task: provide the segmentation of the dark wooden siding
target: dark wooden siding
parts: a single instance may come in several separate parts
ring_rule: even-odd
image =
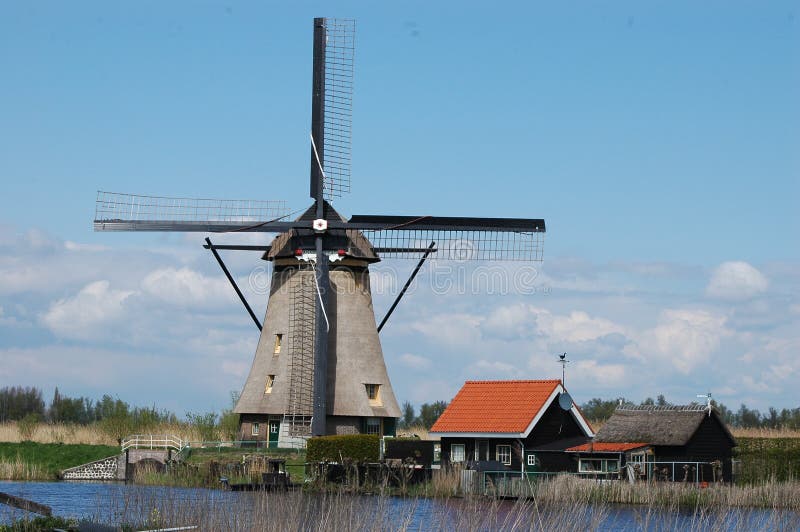
[[[682,446],[655,446],[654,450],[657,461],[671,461],[712,462],[719,459],[723,464],[723,479],[730,482],[732,475],[732,458],[733,444],[716,415],[705,417],[686,445]],[[711,480],[710,467],[704,467],[704,480]]]
[[[571,412],[562,410],[555,400],[550,406],[526,439],[525,444],[526,449],[546,444],[561,439],[570,438],[584,435],[583,431],[580,426],[574,418]]]

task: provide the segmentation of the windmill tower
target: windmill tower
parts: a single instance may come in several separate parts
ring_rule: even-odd
[[[545,222],[540,219],[370,215],[341,216],[330,203],[350,190],[350,140],[355,22],[351,20],[316,18],[314,22],[310,189],[313,204],[293,221],[284,202],[174,198],[98,192],[94,225],[95,231],[169,231],[217,233],[244,232],[277,233],[270,245],[252,246],[207,244],[261,332],[252,366],[235,411],[240,414],[241,438],[265,440],[271,445],[298,444],[311,435],[359,433],[393,434],[400,412],[387,372],[378,335],[380,327],[376,327],[369,280],[369,266],[383,258],[421,259],[411,278],[429,255],[440,259],[541,261]],[[263,326],[255,316],[218,255],[218,250],[258,250],[273,265],[272,282]]]

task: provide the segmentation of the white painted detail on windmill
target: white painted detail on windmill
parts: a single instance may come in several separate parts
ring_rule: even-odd
[[[323,219],[315,219],[313,222],[313,228],[315,232],[320,233],[327,231],[328,225],[327,220]]]
[[[328,254],[329,262],[334,263],[343,259],[345,257],[336,253]]]
[[[307,262],[316,263],[316,257],[317,259],[316,253],[309,253],[303,252],[302,255],[297,256],[297,259],[301,261]]]

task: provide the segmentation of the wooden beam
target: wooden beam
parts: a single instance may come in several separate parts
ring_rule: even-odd
[[[3,504],[27,511],[32,512],[49,517],[52,516],[52,511],[51,507],[34,502],[23,498],[0,492],[0,504]]]

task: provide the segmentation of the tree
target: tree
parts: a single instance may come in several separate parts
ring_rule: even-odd
[[[202,441],[204,442],[217,441],[217,427],[216,423],[217,419],[217,414],[214,412],[209,412],[202,414],[196,414],[188,411],[186,415],[187,420],[198,432]]]
[[[419,421],[425,429],[430,429],[432,426],[441,415],[447,407],[448,403],[444,401],[437,401],[431,404],[425,403],[420,407]]]
[[[604,400],[600,398],[594,398],[580,406],[580,408],[583,414],[588,420],[601,421],[608,419],[613,413],[616,408],[619,404],[627,404],[624,398],[619,398],[615,400]]]
[[[239,393],[234,391],[231,394],[231,408],[223,409],[220,416],[219,425],[220,437],[226,440],[233,441],[238,439],[239,429],[239,414],[234,413],[234,409],[239,397]]]
[[[0,422],[20,420],[30,414],[35,414],[42,418],[45,411],[45,404],[42,398],[42,393],[40,389],[32,387],[13,386],[0,389]]]
[[[402,416],[400,424],[402,428],[408,428],[412,426],[416,420],[416,416],[414,406],[409,402],[407,401],[402,404]]]

